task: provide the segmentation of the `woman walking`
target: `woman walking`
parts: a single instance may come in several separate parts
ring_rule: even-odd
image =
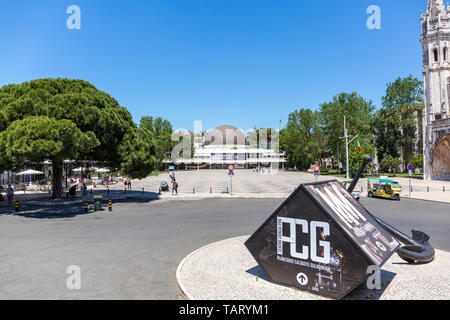
[[[14,197],[14,191],[10,184],[8,184],[8,188],[7,188],[6,192],[8,203],[8,205],[12,207],[12,205]]]
[[[81,189],[82,199],[82,200],[84,204],[87,200],[87,187],[85,183],[83,182]]]

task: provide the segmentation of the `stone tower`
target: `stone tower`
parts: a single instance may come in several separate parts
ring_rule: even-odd
[[[442,0],[428,0],[426,13],[422,13],[421,18],[422,35],[420,40],[423,50],[424,113],[423,114],[424,168],[424,177],[426,180],[433,179],[450,179],[450,83],[450,61],[449,57],[450,43],[450,9],[449,5],[445,6]]]

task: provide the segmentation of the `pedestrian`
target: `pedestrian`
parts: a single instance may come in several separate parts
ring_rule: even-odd
[[[128,181],[125,177],[124,182],[125,190],[127,187],[127,181]]]
[[[132,183],[131,179],[129,177],[128,182],[128,188],[131,189],[132,189],[131,183]]]
[[[173,182],[173,186],[172,193],[173,194],[175,190],[176,194],[178,194],[178,182],[177,184],[175,177],[172,182]]]
[[[10,186],[12,185],[8,184],[8,188],[6,189],[6,193],[9,207],[10,205],[11,207],[13,202],[14,196],[14,189]]]
[[[88,192],[87,191],[87,187],[85,183],[83,182],[81,189],[81,193],[83,202],[84,204],[87,200],[87,196]]]
[[[69,194],[72,201],[74,200],[76,195],[77,185],[78,184],[74,183],[69,190]]]

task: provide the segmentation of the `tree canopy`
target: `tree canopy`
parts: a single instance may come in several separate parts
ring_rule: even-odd
[[[320,123],[321,117],[319,112],[314,112],[308,109],[301,109],[290,113],[286,127],[280,132],[280,149],[286,152],[287,156],[286,160],[288,165],[297,167],[299,169],[308,169],[311,164],[312,164],[321,157],[324,145],[324,137]]]
[[[129,142],[132,138],[139,139],[140,135],[130,113],[108,94],[98,89],[88,82],[81,80],[57,79],[39,79],[23,83],[6,85],[0,89],[0,131],[5,138],[10,140],[6,143],[2,143],[2,153],[6,155],[3,161],[13,166],[22,166],[25,159],[40,162],[49,159],[53,161],[53,194],[55,198],[61,198],[62,160],[74,158],[115,169],[121,167],[127,169],[123,173],[143,177],[142,171],[151,172],[153,162],[148,160],[152,155],[151,139],[143,139],[148,145],[143,149],[142,143]],[[141,173],[137,174],[134,166],[138,166]],[[141,155],[144,149],[148,152],[146,156]],[[129,165],[123,166],[124,161]]]
[[[161,117],[154,118],[150,116],[146,116],[141,118],[139,126],[140,130],[147,130],[153,134],[154,140],[156,156],[158,166],[162,165],[162,161],[169,157],[172,150],[175,145],[171,138],[173,131],[171,123],[167,120],[160,118]]]
[[[379,110],[374,118],[373,125],[376,136],[376,145],[380,162],[387,156],[395,158],[402,156],[404,162],[412,161],[415,141],[418,132],[419,139],[421,142],[421,115],[423,107],[423,96],[422,82],[411,75],[405,78],[398,78],[392,83],[387,84],[386,94],[382,99],[382,103],[383,107]]]
[[[364,154],[372,155],[376,152],[373,146],[374,135],[372,129],[372,117],[375,108],[370,100],[366,100],[355,92],[351,93],[342,93],[335,97],[329,102],[322,104],[320,114],[323,120],[323,126],[327,141],[328,147],[338,160],[345,163],[345,139],[341,139],[344,135],[344,115],[346,119],[346,126],[349,134],[353,137],[359,134],[358,139],[360,142],[364,152],[352,152],[356,149],[349,145],[349,158],[350,166],[352,170],[360,166]],[[355,165],[359,162],[359,166]]]

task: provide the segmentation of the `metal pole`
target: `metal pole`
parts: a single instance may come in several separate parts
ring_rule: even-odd
[[[344,116],[344,133],[346,141],[346,174],[348,180],[349,178],[349,161],[348,138],[348,133],[346,127],[346,116]]]
[[[409,197],[411,197],[411,177],[409,180]]]
[[[230,185],[231,189],[230,187],[231,191],[230,194],[232,197],[232,176],[230,176],[230,180],[231,186]]]

